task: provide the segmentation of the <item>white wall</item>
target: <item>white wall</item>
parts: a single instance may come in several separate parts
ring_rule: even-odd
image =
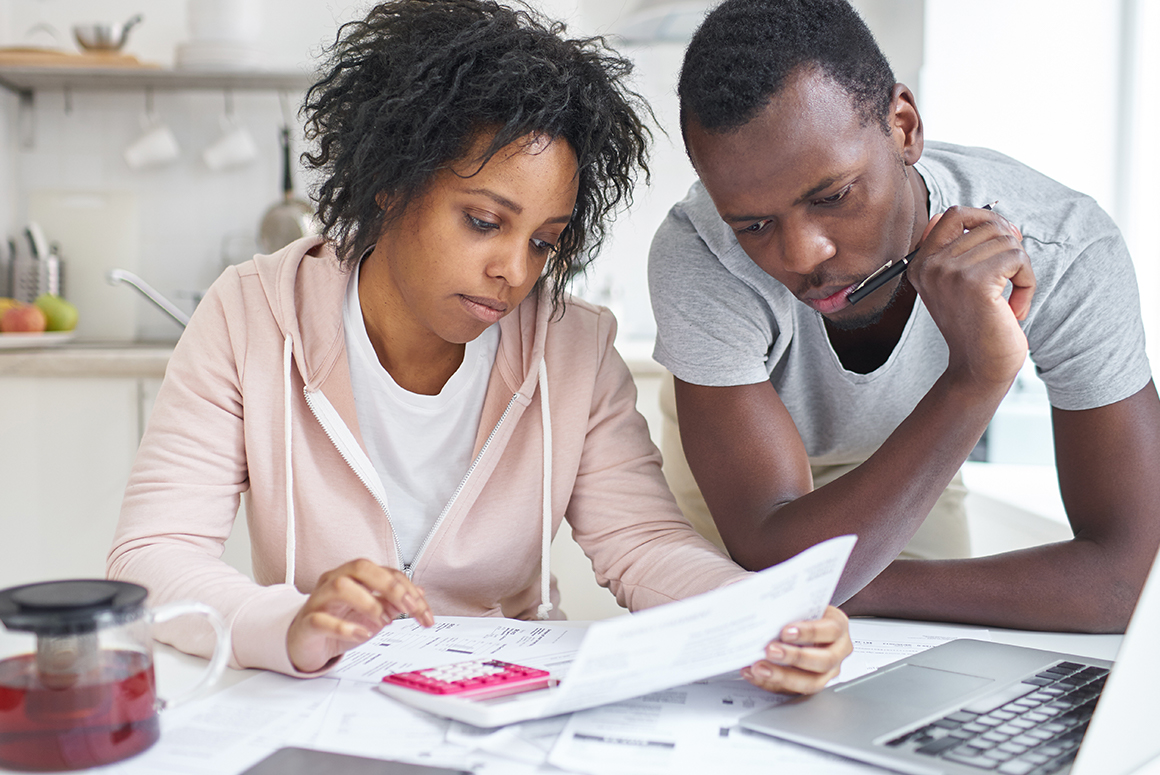
[[[968,5],[956,0],[927,0],[921,107],[927,138],[991,147],[1020,160],[1071,187],[1094,196],[1120,225],[1133,255],[1142,293],[1142,309],[1152,363],[1160,363],[1160,307],[1153,300],[1160,289],[1160,251],[1152,234],[1160,199],[1155,181],[1160,174],[1160,155],[1155,142],[1160,126],[1160,55],[1154,43],[1160,33],[1160,4],[1152,0],[976,0]],[[1045,394],[1031,370],[1025,369],[987,436],[1005,447],[998,454],[1002,462],[1051,463],[1049,411]]]
[[[233,95],[237,114],[259,140],[260,156],[250,168],[220,173],[210,172],[199,159],[200,149],[216,138],[224,95],[215,92],[155,93],[154,108],[173,127],[184,154],[171,168],[132,172],[121,158],[121,150],[138,134],[145,93],[73,93],[68,101],[60,91],[36,94],[34,148],[22,148],[17,137],[17,100],[8,93],[0,95],[4,113],[0,135],[0,235],[14,235],[26,219],[28,193],[37,190],[113,189],[135,193],[140,206],[140,273],[159,290],[189,308],[185,294],[205,288],[221,269],[222,239],[253,234],[263,211],[279,196],[277,130],[282,118],[277,94],[240,92]],[[634,209],[619,219],[603,254],[577,292],[614,307],[621,322],[621,338],[650,341],[655,330],[648,301],[645,260],[651,236],[673,202],[680,198],[694,179],[676,128],[675,81],[684,45],[679,43],[620,46],[638,64],[633,86],[652,103],[663,131],[657,131],[653,153],[653,186],[638,189]],[[272,69],[308,69],[322,43],[332,41],[337,24],[356,15],[367,3],[307,0],[262,0],[267,32],[260,43]],[[47,33],[25,34],[37,24],[47,24],[62,33],[61,46],[72,46],[67,36],[72,23],[97,19],[124,20],[142,8],[137,0],[0,0],[0,45],[52,44]],[[859,4],[882,36],[889,55],[902,74],[916,72],[922,56],[916,33],[921,29],[921,0],[904,3],[863,0]],[[126,50],[144,61],[172,67],[176,46],[187,38],[184,2],[149,3],[143,23],[133,30]],[[566,20],[573,35],[613,34],[637,6],[628,0],[543,0],[535,4],[552,16]],[[161,313],[123,287],[126,303],[137,305],[139,335],[147,338],[174,339],[180,330]],[[295,172],[300,193],[307,185],[301,170]],[[301,94],[287,95],[293,110],[301,100]],[[918,13],[901,14],[898,8],[918,9]]]
[[[137,198],[140,256],[135,270],[164,294],[190,309],[189,293],[205,289],[222,269],[223,240],[238,235],[253,238],[264,210],[280,199],[281,183],[278,133],[284,111],[278,93],[238,91],[232,95],[236,114],[255,136],[259,149],[257,160],[245,168],[212,173],[200,158],[201,150],[219,136],[226,95],[216,91],[156,92],[153,97],[155,111],[171,126],[183,151],[178,161],[167,167],[134,172],[124,162],[121,151],[141,132],[140,122],[145,106],[145,92],[37,91],[32,116],[22,116],[15,95],[0,94],[0,235],[13,236],[24,226],[31,192],[107,190],[129,192]],[[258,43],[269,69],[308,71],[322,44],[333,40],[337,24],[357,13],[359,3],[258,0],[263,3],[264,36]],[[36,24],[47,24],[61,32],[61,48],[73,49],[68,37],[71,24],[99,19],[123,21],[143,7],[139,0],[0,0],[0,45],[53,45],[52,37],[42,32],[27,34]],[[184,2],[145,3],[145,20],[132,30],[126,51],[142,61],[171,67],[177,45],[188,38]],[[176,339],[181,329],[127,287],[118,289],[126,303],[138,306],[138,334],[144,338]],[[302,93],[284,95],[296,127],[295,152],[304,150],[296,114]],[[32,145],[26,148],[16,128],[21,119],[33,121]],[[298,194],[304,194],[308,184],[301,169],[294,170]]]

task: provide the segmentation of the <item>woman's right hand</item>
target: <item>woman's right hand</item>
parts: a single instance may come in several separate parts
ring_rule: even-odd
[[[287,649],[292,665],[301,672],[316,672],[351,648],[368,640],[399,615],[405,614],[415,619],[424,627],[433,626],[434,618],[423,592],[401,571],[380,566],[366,559],[358,559],[322,574],[315,588],[292,622],[287,635]]]

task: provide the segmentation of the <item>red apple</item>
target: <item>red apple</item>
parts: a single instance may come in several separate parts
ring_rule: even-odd
[[[0,318],[0,332],[6,333],[27,332],[43,332],[48,322],[43,311],[34,305],[22,305],[7,309]]]

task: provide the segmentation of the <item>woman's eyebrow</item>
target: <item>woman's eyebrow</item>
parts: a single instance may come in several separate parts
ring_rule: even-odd
[[[487,197],[504,207],[518,214],[523,213],[523,207],[509,199],[489,189],[483,188],[477,188],[473,189],[467,189],[464,193],[482,195]]]
[[[520,205],[496,192],[490,189],[484,188],[466,189],[464,193],[482,195],[488,197],[500,205],[512,211],[517,214],[522,214],[524,208]],[[546,223],[569,223],[573,214],[569,213],[548,219]]]

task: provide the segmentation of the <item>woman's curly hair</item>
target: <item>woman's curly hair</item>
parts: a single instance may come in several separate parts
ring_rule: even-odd
[[[464,157],[481,131],[496,132],[482,159],[531,134],[565,139],[576,153],[578,164],[578,195],[571,220],[550,257],[544,273],[555,305],[561,304],[568,279],[592,262],[606,234],[606,223],[618,207],[630,205],[638,167],[648,177],[647,147],[651,134],[637,112],[652,116],[646,102],[622,84],[633,65],[609,49],[601,38],[563,39],[564,25],[547,21],[528,8],[513,9],[488,0],[396,0],[375,6],[364,19],[343,24],[329,50],[323,77],[307,91],[304,106],[307,139],[315,143],[315,151],[302,154],[307,165],[323,173],[315,194],[320,225],[344,266],[352,267],[411,202],[421,195],[434,174]]]

